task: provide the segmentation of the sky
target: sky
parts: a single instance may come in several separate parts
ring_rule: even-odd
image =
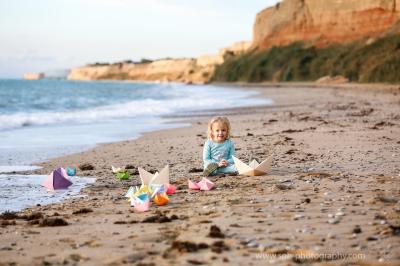
[[[256,14],[263,9],[276,4],[280,0],[135,0],[0,0],[0,78],[20,78],[25,72],[54,72],[97,62],[116,62],[126,60],[138,61],[143,58],[155,59],[169,57],[196,57],[207,54],[215,54],[220,49],[239,41],[252,39],[252,29]]]

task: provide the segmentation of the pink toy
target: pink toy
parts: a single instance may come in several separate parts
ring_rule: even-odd
[[[204,177],[201,181],[196,183],[191,181],[192,180],[188,180],[188,183],[189,189],[198,190],[208,191],[212,189],[215,186],[213,182],[212,182],[208,179]]]
[[[60,167],[53,171],[52,172],[46,179],[43,183],[42,185],[50,190],[65,189],[72,185],[72,183],[69,179],[65,169],[64,169]]]
[[[134,208],[136,211],[141,212],[145,212],[149,210],[150,208],[151,203],[148,199],[143,201],[141,200],[136,199],[132,199],[131,204]]]
[[[174,194],[176,192],[176,188],[175,186],[171,184],[167,184],[166,187],[166,194],[169,195]]]

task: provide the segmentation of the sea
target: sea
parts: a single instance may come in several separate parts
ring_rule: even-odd
[[[207,110],[273,104],[272,100],[258,97],[258,92],[224,86],[202,85],[191,85],[176,83],[155,83],[112,81],[97,81],[39,80],[0,79],[0,213],[7,210],[16,211],[38,204],[46,204],[59,201],[72,195],[79,196],[79,189],[93,181],[93,177],[83,177],[74,183],[75,187],[64,193],[47,191],[39,184],[46,176],[30,175],[20,175],[15,172],[36,169],[35,163],[47,160],[51,158],[86,150],[98,144],[138,138],[143,133],[156,130],[187,126],[187,124],[177,123],[169,117]],[[25,189],[30,193],[24,193]]]

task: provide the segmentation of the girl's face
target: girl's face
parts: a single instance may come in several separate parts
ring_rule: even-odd
[[[222,123],[218,122],[214,122],[211,127],[212,131],[212,135],[213,141],[220,143],[224,142],[226,140],[227,136],[227,130],[226,126]]]

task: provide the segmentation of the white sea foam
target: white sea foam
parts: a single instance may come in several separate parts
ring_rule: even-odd
[[[132,118],[142,116],[152,116],[163,115],[185,111],[190,111],[204,109],[221,108],[237,106],[271,103],[267,100],[261,100],[244,98],[250,93],[231,92],[221,88],[218,93],[211,91],[192,90],[187,91],[192,94],[190,97],[184,97],[181,91],[171,91],[171,98],[162,100],[150,99],[135,100],[127,102],[71,111],[57,112],[52,112],[48,111],[42,112],[22,112],[0,115],[0,130],[14,129],[22,127],[68,123],[89,123],[124,118]]]

